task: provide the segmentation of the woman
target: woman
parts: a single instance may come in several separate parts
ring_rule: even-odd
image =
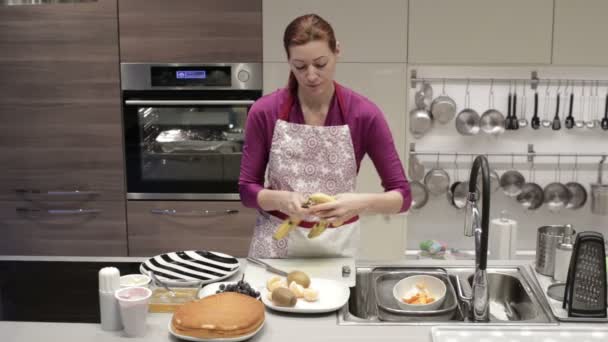
[[[247,119],[239,185],[243,205],[260,209],[249,253],[253,257],[274,258],[317,256],[354,256],[358,245],[359,229],[358,215],[364,213],[391,214],[407,210],[411,202],[410,190],[387,123],[380,109],[368,99],[333,81],[340,48],[330,24],[317,15],[309,14],[294,19],[287,27],[284,34],[284,45],[291,71],[288,86],[259,99],[251,108]],[[354,193],[357,173],[365,153],[370,156],[381,178],[385,193],[369,194]],[[281,240],[274,240],[272,236],[287,217],[299,222],[297,227]],[[335,201],[304,208],[310,194],[319,192],[335,196]],[[321,235],[313,239],[307,237],[311,227],[321,219],[333,224]],[[266,169],[268,188],[263,188]]]

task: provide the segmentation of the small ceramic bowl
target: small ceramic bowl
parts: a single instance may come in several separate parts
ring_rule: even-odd
[[[137,287],[143,287],[150,288],[151,279],[149,276],[141,274],[129,274],[120,277],[120,288]]]
[[[439,309],[445,300],[447,289],[445,283],[440,279],[436,277],[428,275],[413,275],[398,281],[393,288],[393,295],[398,304],[401,309],[411,311],[427,311]],[[433,302],[426,304],[409,304],[403,301],[404,298],[410,298],[421,290],[416,286],[419,284],[423,285],[426,289],[431,297],[436,298]]]

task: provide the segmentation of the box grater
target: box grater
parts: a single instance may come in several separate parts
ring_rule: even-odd
[[[607,302],[606,293],[607,289],[605,248],[603,234],[596,232],[582,232],[577,235],[569,267],[563,304],[563,308],[568,310],[568,317],[595,317],[599,318],[607,316]]]

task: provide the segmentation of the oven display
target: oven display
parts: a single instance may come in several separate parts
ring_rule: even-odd
[[[202,66],[151,66],[150,73],[151,85],[154,87],[231,87],[232,71],[231,66]]]
[[[206,70],[177,70],[176,73],[176,78],[179,79],[205,79],[207,78],[207,74]]]

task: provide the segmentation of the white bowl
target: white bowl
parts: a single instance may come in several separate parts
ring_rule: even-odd
[[[443,303],[445,299],[447,290],[445,283],[440,279],[436,277],[428,275],[415,275],[404,278],[395,284],[393,288],[393,295],[398,304],[401,309],[412,311],[422,311],[437,310]],[[434,297],[436,301],[426,304],[410,304],[406,303],[401,299],[408,298],[416,294],[419,290],[416,285],[420,283],[423,284],[426,288],[430,296]]]
[[[151,278],[149,276],[141,274],[129,274],[120,277],[120,287],[122,288],[135,287],[144,287],[149,288],[150,282],[151,282]]]

